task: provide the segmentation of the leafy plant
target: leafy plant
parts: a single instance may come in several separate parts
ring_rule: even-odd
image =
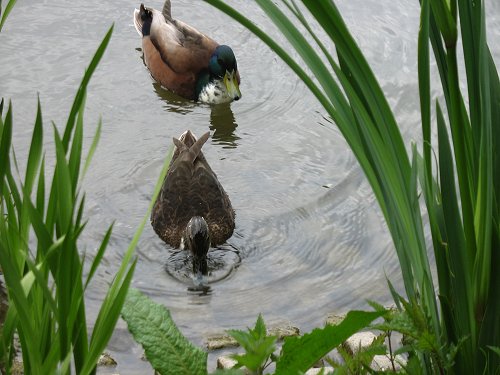
[[[127,322],[129,330],[133,335],[135,340],[144,347],[147,358],[156,371],[162,375],[173,374],[184,375],[206,374],[207,353],[192,345],[180,332],[173,321],[168,310],[163,306],[156,303],[136,289],[130,289],[122,311],[122,317]]]
[[[421,0],[418,65],[422,130],[423,140],[419,150],[415,144],[409,156],[395,118],[373,73],[350,33],[333,1],[302,0],[302,7],[293,0],[255,0],[286,38],[301,59],[295,59],[269,35],[250,20],[220,0],[205,0],[235,19],[259,37],[279,55],[304,82],[339,128],[365,173],[383,213],[399,259],[410,310],[423,312],[418,320],[437,341],[438,356],[423,348],[418,349],[417,358],[425,372],[445,372],[441,360],[456,352],[450,371],[458,373],[480,373],[488,369],[500,368],[500,361],[489,348],[499,346],[500,274],[493,269],[500,261],[500,173],[500,126],[500,80],[487,43],[484,1],[450,0]],[[448,116],[446,120],[439,100],[435,104],[437,139],[432,139],[429,43],[433,49],[439,72]],[[432,245],[425,242],[419,188],[423,193],[432,235]],[[467,80],[461,80],[458,73],[458,29],[460,25]],[[439,292],[435,292],[427,250],[428,245],[433,247]],[[334,57],[315,31],[320,27],[337,52]],[[463,83],[467,88],[468,103],[464,102]],[[433,159],[433,144],[437,160]],[[303,14],[305,7],[311,15]]]
[[[267,336],[267,330],[261,314],[259,314],[254,330],[249,327],[247,331],[237,330],[229,330],[228,334],[234,338],[241,346],[245,350],[245,354],[236,354],[232,356],[237,362],[236,368],[246,367],[252,374],[263,374],[265,369],[275,358],[273,354],[276,349],[276,342],[277,338],[274,336]]]
[[[267,335],[266,326],[260,314],[254,328],[250,328],[246,331],[238,330],[231,330],[227,332],[244,348],[246,353],[232,356],[238,361],[236,367],[227,373],[234,373],[241,374],[237,369],[243,367],[255,374],[262,374],[267,366],[272,362],[276,362],[276,374],[293,374],[305,372],[328,353],[334,349],[362,328],[367,326],[376,319],[385,315],[387,310],[370,312],[351,311],[340,324],[327,326],[313,331],[301,337],[286,337],[280,355],[274,355],[276,337]],[[134,337],[144,348],[148,359],[155,370],[162,375],[173,374],[207,374],[206,366],[207,354],[192,345],[182,334],[175,325],[167,309],[135,289],[131,289],[125,302],[122,315]],[[219,371],[215,373],[226,373]]]
[[[335,368],[336,374],[342,375],[347,374],[366,374],[372,372],[371,365],[373,360],[376,355],[386,355],[386,348],[384,344],[385,336],[380,334],[369,346],[364,348],[360,345],[354,353],[351,353],[342,346],[337,348],[345,363],[339,363],[332,360],[327,361]]]
[[[277,361],[276,370],[276,375],[285,374],[297,373],[297,371],[305,372],[318,361],[334,349],[340,345],[352,335],[361,329],[367,327],[371,322],[385,314],[385,311],[363,312],[365,311],[350,311],[342,321],[337,325],[328,325],[323,328],[318,328],[309,333],[299,337],[292,337],[286,338],[282,350],[280,357]]]
[[[87,223],[83,218],[85,195],[80,188],[80,182],[88,168],[99,139],[101,124],[97,126],[97,131],[83,163],[83,117],[87,85],[111,38],[113,27],[111,27],[104,38],[86,71],[76,95],[63,134],[53,125],[56,160],[51,184],[47,184],[46,179],[42,113],[39,103],[23,182],[16,182],[19,173],[17,160],[11,146],[13,127],[13,110],[10,102],[3,118],[4,101],[0,106],[0,264],[4,275],[9,297],[9,307],[0,342],[0,358],[9,374],[14,354],[13,337],[17,331],[22,350],[24,374],[69,374],[72,368],[76,374],[94,374],[97,361],[110,338],[118,318],[131,281],[136,262],[133,257],[135,247],[151,210],[151,205],[123,258],[121,265],[103,300],[91,336],[88,335],[84,294],[102,259],[112,233],[112,225],[107,231],[92,262],[87,277],[83,275],[83,258],[79,251],[78,240]],[[167,160],[157,183],[153,201],[158,193],[168,164]]]

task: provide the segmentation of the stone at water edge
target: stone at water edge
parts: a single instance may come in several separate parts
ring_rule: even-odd
[[[234,367],[237,363],[238,362],[229,356],[222,356],[217,358],[217,368],[220,369],[230,369]],[[305,374],[306,375],[318,375],[323,370],[323,374],[328,374],[333,373],[334,368],[330,367],[326,367],[322,368],[312,368],[308,370]]]
[[[232,337],[226,334],[222,334],[220,335],[215,335],[208,337],[206,344],[207,349],[210,351],[226,348],[239,346],[238,342]],[[279,341],[286,337],[297,336],[300,334],[300,329],[290,324],[285,324],[277,326],[270,328],[267,332],[267,336],[276,336]]]
[[[359,332],[353,335],[347,340],[343,343],[343,347],[352,355],[356,354],[360,348],[362,349],[370,346],[377,337],[373,332],[366,331],[368,332]],[[375,355],[370,366],[373,370],[381,371],[388,370],[392,370],[392,363],[388,355]],[[401,355],[396,355],[394,359],[394,365],[396,372],[402,369],[401,364],[406,364],[406,359]]]

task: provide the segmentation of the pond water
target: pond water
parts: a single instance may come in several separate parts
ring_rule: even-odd
[[[79,2],[23,0],[16,5],[0,37],[0,95],[14,101],[14,147],[22,165],[25,161],[35,115],[37,92],[42,103],[47,148],[51,150],[51,121],[63,126],[82,74],[107,29],[114,22],[114,33],[104,57],[89,85],[85,126],[87,148],[101,116],[104,130],[93,163],[83,184],[87,194],[86,214],[90,221],[81,239],[81,250],[93,255],[107,227],[115,220],[114,235],[100,269],[88,293],[89,321],[95,319],[100,302],[146,209],[172,138],[189,129],[198,136],[210,129],[212,136],[202,150],[229,196],[236,212],[236,230],[226,246],[212,254],[212,259],[226,262],[226,273],[211,285],[211,292],[205,295],[188,292],[188,284],[164,271],[172,254],[148,224],[137,248],[138,263],[132,284],[169,308],[180,329],[193,343],[202,346],[210,334],[253,325],[260,312],[270,326],[289,321],[304,332],[322,324],[328,314],[367,307],[366,298],[385,304],[391,303],[385,275],[402,291],[402,282],[397,259],[379,207],[356,161],[336,127],[325,118],[324,110],[285,64],[251,33],[202,1],[173,0],[173,16],[191,24],[220,42],[233,46],[241,75],[242,100],[229,105],[211,106],[185,101],[167,92],[153,82],[141,59],[141,42],[133,26],[132,11],[140,3],[117,1],[94,1]],[[342,0],[337,5],[371,64],[399,121],[407,144],[420,139],[416,63],[416,46],[419,1]],[[143,374],[149,366],[139,359],[143,351],[131,340],[124,323],[120,321],[109,348],[119,363],[119,374]],[[274,30],[254,2],[237,0],[229,2],[268,30]],[[500,40],[500,5],[489,0],[490,41]],[[145,4],[161,10],[162,0],[154,0]],[[492,50],[498,65],[500,50],[497,42]],[[214,356],[210,356],[210,368],[214,367]]]

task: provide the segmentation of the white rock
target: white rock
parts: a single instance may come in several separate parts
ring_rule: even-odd
[[[343,344],[347,351],[354,355],[357,353],[360,348],[364,348],[370,346],[377,336],[371,332],[360,332],[353,335]],[[388,355],[375,355],[370,366],[373,370],[380,371],[393,370],[392,364]],[[401,364],[406,364],[406,360],[402,355],[397,355],[394,360],[394,366],[397,371],[402,369]]]
[[[222,369],[230,369],[234,367],[237,363],[237,361],[232,358],[228,356],[222,356],[217,358],[217,368]]]
[[[393,370],[393,366],[388,355],[375,355],[370,366],[373,370],[382,371]],[[394,367],[397,372],[402,369],[401,364],[406,364],[406,359],[400,355],[396,355],[394,361]]]
[[[316,375],[320,373],[322,369],[324,374],[329,374],[334,372],[334,369],[331,367],[325,367],[323,368],[312,368],[308,370],[305,374],[306,375]]]
[[[344,347],[352,354],[356,354],[361,346],[361,348],[367,347],[372,344],[372,342],[376,339],[376,335],[371,332],[358,332],[352,336],[344,342]]]

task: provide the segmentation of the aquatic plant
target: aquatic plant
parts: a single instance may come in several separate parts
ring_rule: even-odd
[[[228,334],[234,338],[245,351],[245,354],[236,354],[231,357],[237,361],[236,368],[244,367],[254,374],[262,374],[266,368],[274,361],[276,360],[274,353],[276,349],[276,342],[277,338],[274,336],[268,336],[265,324],[261,314],[259,314],[254,329],[250,328],[246,331],[238,330],[229,330]]]
[[[45,155],[43,143],[43,132],[42,111],[39,103],[28,155],[24,180],[18,181],[19,172],[17,159],[11,147],[12,134],[14,125],[12,104],[5,105],[4,99],[0,105],[0,262],[9,296],[9,306],[0,339],[0,368],[10,374],[15,349],[13,343],[14,333],[18,334],[22,354],[24,374],[88,374],[95,373],[98,359],[109,340],[120,314],[135,267],[134,250],[152,208],[152,203],[123,257],[121,264],[105,295],[90,335],[87,321],[84,295],[103,257],[112,233],[112,224],[107,230],[90,265],[88,274],[84,275],[84,257],[81,253],[78,241],[85,228],[84,209],[85,195],[80,186],[81,181],[88,169],[99,139],[101,128],[100,122],[85,159],[83,153],[83,121],[86,90],[90,79],[104,53],[112,34],[111,26],[96,52],[87,69],[79,87],[62,134],[53,126],[56,159],[50,185],[46,180]],[[167,159],[158,180],[152,202],[156,199],[170,159]]]
[[[300,337],[287,337],[279,355],[275,354],[276,337],[268,335],[263,318],[260,314],[254,327],[246,331],[238,330],[227,331],[244,349],[245,353],[232,356],[236,359],[237,363],[234,369],[218,373],[234,373],[241,374],[246,372],[236,372],[237,368],[245,367],[245,371],[258,375],[263,374],[266,367],[272,362],[276,362],[276,374],[289,374],[302,373],[311,367],[319,360],[341,344],[354,333],[365,327],[377,318],[385,316],[388,312],[383,309],[374,312],[354,311],[349,312],[342,322],[337,325],[328,325],[323,328],[318,328]],[[180,332],[173,321],[167,308],[155,302],[137,290],[131,288],[124,305],[122,315],[135,339],[144,347],[146,356],[157,373],[162,375],[197,374],[207,374],[207,353],[192,345]]]
[[[386,221],[400,263],[410,315],[435,344],[431,348],[414,345],[412,349],[424,372],[480,373],[500,368],[500,325],[498,319],[500,312],[500,274],[494,269],[500,262],[500,173],[500,116],[500,83],[497,70],[487,44],[484,1],[459,0],[421,0],[420,27],[418,38],[418,72],[421,113],[422,141],[418,147],[415,143],[408,153],[398,125],[385,96],[364,56],[354,40],[333,1],[302,0],[300,7],[295,0],[255,0],[285,37],[299,58],[295,58],[269,34],[243,15],[220,0],[204,0],[235,19],[259,37],[284,60],[312,92],[338,127],[356,157],[370,184]],[[429,44],[431,44],[439,72],[447,118],[442,108],[442,99],[435,102],[437,139],[433,139]],[[459,26],[465,64],[465,79],[461,79],[458,72]],[[433,243],[426,243],[422,216],[428,214]],[[433,248],[438,280],[433,280],[427,248]],[[318,26],[327,37],[329,46],[318,37]],[[423,199],[427,212],[421,212],[420,204]],[[396,301],[400,307],[403,299],[394,294]],[[336,56],[330,54],[330,46],[335,46]],[[468,89],[462,93],[461,85]]]

